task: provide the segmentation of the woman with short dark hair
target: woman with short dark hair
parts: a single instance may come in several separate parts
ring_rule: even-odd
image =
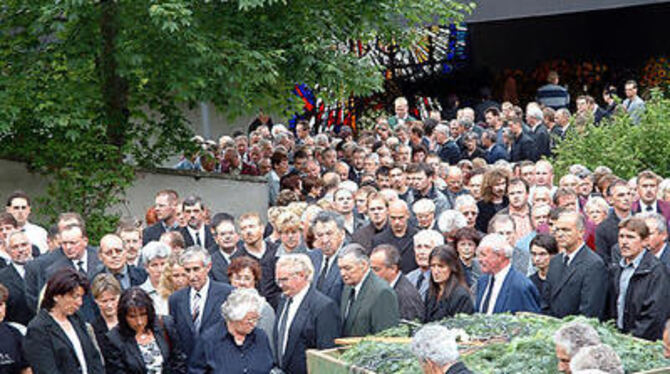
[[[118,325],[107,334],[108,346],[105,353],[107,374],[121,373],[154,374],[186,373],[186,359],[179,346],[174,322],[170,316],[156,316],[153,300],[146,291],[138,287],[133,287],[124,291],[121,296],[118,307]]]
[[[475,228],[465,227],[464,228],[458,229],[453,236],[454,240],[454,246],[458,254],[460,263],[464,270],[466,282],[472,291],[474,292],[478,279],[482,272],[478,261],[476,258],[476,249],[481,239],[481,235]]]
[[[448,245],[442,245],[433,249],[429,257],[430,273],[431,274],[429,290],[426,296],[424,322],[430,322],[453,316],[460,313],[471,314],[475,312],[472,299],[458,255],[452,246]]]
[[[6,304],[9,294],[8,289],[2,284],[0,284],[0,338],[0,358],[0,373],[13,374],[24,374],[31,373],[29,366],[24,357],[22,350],[22,343],[23,337],[20,331],[4,321],[6,310]]]
[[[546,278],[550,262],[554,255],[558,254],[558,248],[556,240],[554,237],[548,234],[539,234],[530,241],[530,252],[532,264],[538,270],[529,277],[539,291],[541,297],[544,297],[544,289],[546,282]]]
[[[70,268],[63,268],[54,274],[48,281],[41,308],[35,318],[29,323],[24,343],[24,353],[35,374],[55,374],[59,373],[68,374],[74,373],[91,374],[104,372],[100,354],[83,320],[76,313],[82,305],[82,299],[88,288],[88,282],[84,275]]]

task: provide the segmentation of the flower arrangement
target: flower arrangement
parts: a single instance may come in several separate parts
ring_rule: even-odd
[[[641,86],[654,87],[659,86],[667,90],[670,89],[670,61],[664,56],[660,57],[650,58],[642,69]]]

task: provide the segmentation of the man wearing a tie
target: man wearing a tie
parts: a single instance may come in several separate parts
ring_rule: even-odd
[[[373,334],[394,326],[399,323],[399,310],[396,293],[388,284],[370,270],[370,261],[362,246],[354,243],[343,248],[338,259],[338,264],[344,284],[340,306],[340,311],[343,323],[342,336],[364,336]]]
[[[170,314],[174,319],[182,348],[185,353],[190,356],[198,336],[210,327],[219,324],[222,320],[220,308],[227,299],[233,288],[227,284],[210,280],[208,274],[211,267],[211,256],[206,250],[195,245],[186,249],[179,259],[179,264],[184,268],[189,280],[189,286],[172,294],[168,301]]]
[[[7,236],[7,251],[11,259],[10,265],[0,271],[0,283],[6,286],[9,292],[8,298],[6,302],[6,308],[5,321],[16,322],[26,326],[35,315],[35,311],[28,306],[25,289],[25,272],[24,265],[32,259],[31,250],[31,243],[27,235],[23,232],[19,231],[15,231]]]
[[[276,282],[282,290],[283,295],[278,306],[273,338],[276,352],[276,362],[284,372],[298,374],[307,373],[305,350],[310,349],[325,349],[334,347],[334,339],[339,336],[341,325],[337,307],[334,301],[317,290],[311,283],[314,273],[314,269],[310,258],[304,254],[286,254],[279,258],[276,265]]]
[[[644,170],[637,175],[637,191],[639,196],[639,200],[633,202],[632,209],[633,213],[644,212],[658,213],[665,217],[666,221],[670,221],[670,203],[657,199],[658,190],[661,179],[657,174],[649,170]]]
[[[483,275],[477,280],[476,303],[476,310],[487,315],[508,312],[514,313],[523,311],[537,313],[540,309],[539,292],[531,281],[523,274],[514,269],[511,265],[511,260],[513,253],[513,248],[504,236],[497,234],[490,234],[483,238],[477,250],[478,257]]]
[[[560,318],[570,315],[582,315],[588,317],[603,318],[606,304],[606,297],[608,289],[608,270],[602,258],[585,246],[583,239],[585,227],[585,219],[581,214],[572,210],[560,209],[552,229],[558,245],[560,254],[555,256],[551,259],[547,273],[543,299],[548,303],[542,307],[544,313]]]
[[[127,289],[133,286],[139,286],[145,282],[148,275],[144,269],[127,264],[127,255],[122,239],[118,236],[114,234],[107,234],[100,240],[100,248],[98,252],[99,257],[102,263],[97,272],[91,279],[101,273],[110,273],[117,279],[123,290]]]
[[[182,210],[184,217],[187,222],[186,227],[182,227],[180,230],[184,238],[185,246],[188,247],[195,245],[204,248],[208,248],[215,244],[210,227],[204,224],[205,218],[205,208],[200,198],[196,196],[190,196],[183,201]]]

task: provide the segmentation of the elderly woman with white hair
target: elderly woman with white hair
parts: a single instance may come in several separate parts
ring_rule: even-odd
[[[459,354],[455,335],[449,331],[446,327],[435,324],[423,326],[412,338],[410,346],[411,352],[418,358],[424,374],[468,374],[472,373],[463,363],[459,361]]]
[[[171,253],[170,247],[161,242],[153,241],[148,243],[142,248],[141,255],[142,262],[149,275],[146,281],[142,284],[139,287],[147,292],[153,301],[156,314],[161,315],[168,315],[168,299],[163,297],[158,291],[161,276],[164,271]]]
[[[624,374],[624,369],[621,361],[618,355],[609,345],[603,344],[585,347],[579,350],[572,358],[569,365],[571,373],[583,373],[588,370],[598,370],[605,373],[612,374]]]
[[[585,347],[597,345],[601,343],[598,333],[592,326],[582,322],[574,321],[561,326],[554,334],[554,341],[556,349],[556,354],[558,361],[558,372],[570,373],[570,364],[571,360],[579,350]]]
[[[256,327],[263,301],[255,289],[236,288],[229,296],[220,308],[224,321],[204,331],[198,339],[190,358],[188,372],[192,374],[205,373],[219,374],[230,373],[265,374],[270,373],[274,366],[273,356],[268,337],[264,332]]]

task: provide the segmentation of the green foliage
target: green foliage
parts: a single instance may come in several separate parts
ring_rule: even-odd
[[[588,319],[581,317],[568,317],[561,319],[528,314],[523,315],[497,314],[492,316],[477,314],[473,315],[460,315],[437,322],[451,329],[462,329],[473,339],[484,341],[491,338],[503,338],[507,341],[487,344],[479,347],[461,357],[470,370],[477,373],[519,373],[530,372],[540,374],[556,372],[557,363],[553,338],[554,332],[564,323],[575,320],[590,324],[597,330],[602,342],[611,346],[619,355],[627,373],[637,372],[654,368],[667,367],[670,363],[664,356],[661,342],[648,342],[619,333],[612,323],[601,324],[595,319]],[[406,344],[363,341],[348,349],[341,357],[344,361],[359,367],[364,367],[379,373],[419,373],[417,362]],[[378,336],[410,336],[413,330],[407,326],[399,326],[384,331]],[[471,350],[471,346],[460,344],[459,350]]]
[[[588,125],[581,131],[574,132],[557,147],[557,157],[554,163],[557,175],[564,175],[572,164],[583,164],[592,170],[596,167],[602,165],[610,167],[615,174],[623,178],[632,178],[639,172],[646,169],[652,170],[661,175],[670,175],[670,152],[665,151],[670,141],[670,99],[664,97],[660,90],[653,90],[651,99],[646,102],[646,110],[640,117],[639,125],[634,125],[628,115],[615,115],[609,123],[599,126]]]
[[[86,216],[93,239],[108,231],[116,219],[106,215],[108,208],[119,200],[133,179],[132,166],[152,167],[183,149],[192,133],[182,111],[202,101],[212,102],[222,111],[235,116],[253,111],[260,106],[268,111],[285,110],[290,89],[299,82],[324,88],[320,96],[328,101],[382,90],[383,76],[371,62],[342,51],[341,47],[350,39],[372,40],[379,39],[407,43],[415,37],[412,30],[431,22],[458,22],[473,8],[471,4],[439,0],[320,1],[240,0],[94,1],[6,0],[0,8],[0,156],[23,161],[31,168],[51,177],[49,194],[36,209],[53,220],[58,211],[78,211]]]

